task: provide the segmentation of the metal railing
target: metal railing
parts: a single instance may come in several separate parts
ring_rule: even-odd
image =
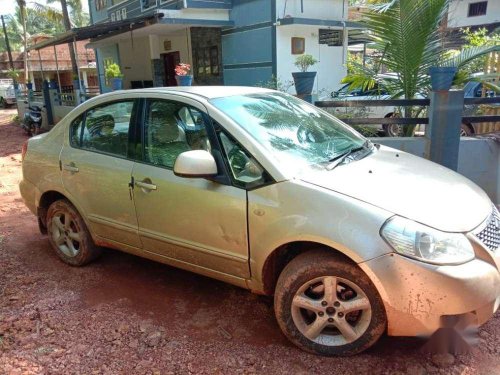
[[[343,100],[317,101],[314,103],[317,107],[324,108],[351,108],[374,107],[430,107],[430,99],[392,99],[382,100]],[[350,125],[383,125],[388,124],[411,125],[429,124],[429,117],[423,117],[410,118],[406,117],[385,117],[381,118],[363,117],[354,117],[352,118],[342,118],[343,121]],[[500,122],[500,115],[496,114],[492,115],[484,115],[462,116],[462,122],[467,124],[491,122]],[[500,105],[500,96],[495,97],[479,98],[464,98],[464,106],[481,105]]]

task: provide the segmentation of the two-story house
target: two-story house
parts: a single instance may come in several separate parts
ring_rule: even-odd
[[[480,28],[485,28],[491,33],[500,27],[500,0],[452,0],[449,6],[445,25],[446,37],[446,46],[452,48],[459,48],[464,42],[461,30],[468,27],[472,30],[476,30]]]
[[[256,85],[268,82],[274,76],[284,83],[292,80],[292,72],[298,70],[294,65],[295,58],[302,53],[311,54],[319,61],[310,71],[317,71],[316,92],[331,91],[339,87],[339,82],[346,73],[346,62],[349,30],[360,28],[357,24],[347,20],[347,0],[88,0],[93,28],[102,28],[106,25],[120,25],[115,32],[109,31],[93,38],[88,46],[96,51],[101,88],[102,92],[110,90],[104,75],[106,65],[115,62],[119,64],[124,75],[124,88],[151,86],[168,86],[176,84],[174,69],[178,62],[191,63],[195,84]],[[128,20],[130,27],[122,27]]]

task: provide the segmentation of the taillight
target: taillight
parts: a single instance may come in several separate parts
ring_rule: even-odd
[[[28,146],[28,141],[27,141],[22,145],[21,154],[22,161],[24,161],[25,156],[27,152]]]

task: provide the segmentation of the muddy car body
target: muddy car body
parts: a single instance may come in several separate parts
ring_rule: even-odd
[[[35,215],[59,257],[69,264],[79,266],[96,258],[104,245],[205,275],[263,294],[274,295],[276,318],[285,335],[302,349],[325,355],[356,354],[373,344],[385,332],[391,335],[430,335],[441,327],[442,316],[459,315],[470,318],[474,324],[482,324],[494,314],[500,302],[499,212],[481,189],[455,172],[406,153],[372,143],[330,115],[291,96],[266,89],[235,87],[152,88],[106,94],[88,101],[76,108],[48,133],[31,138],[23,150],[23,178],[19,186],[25,203]]]

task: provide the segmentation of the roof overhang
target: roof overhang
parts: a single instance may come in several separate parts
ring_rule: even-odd
[[[29,47],[28,50],[37,50],[48,47],[78,41],[106,37],[133,30],[157,23],[162,19],[164,13],[158,13],[152,15],[137,17],[119,21],[93,24],[89,26],[79,28],[75,28],[63,33],[57,35],[49,39]]]
[[[352,29],[363,29],[366,27],[358,22],[349,21],[329,20],[315,19],[311,18],[289,17],[277,19],[277,26],[298,25],[305,25],[318,26],[347,28]]]

